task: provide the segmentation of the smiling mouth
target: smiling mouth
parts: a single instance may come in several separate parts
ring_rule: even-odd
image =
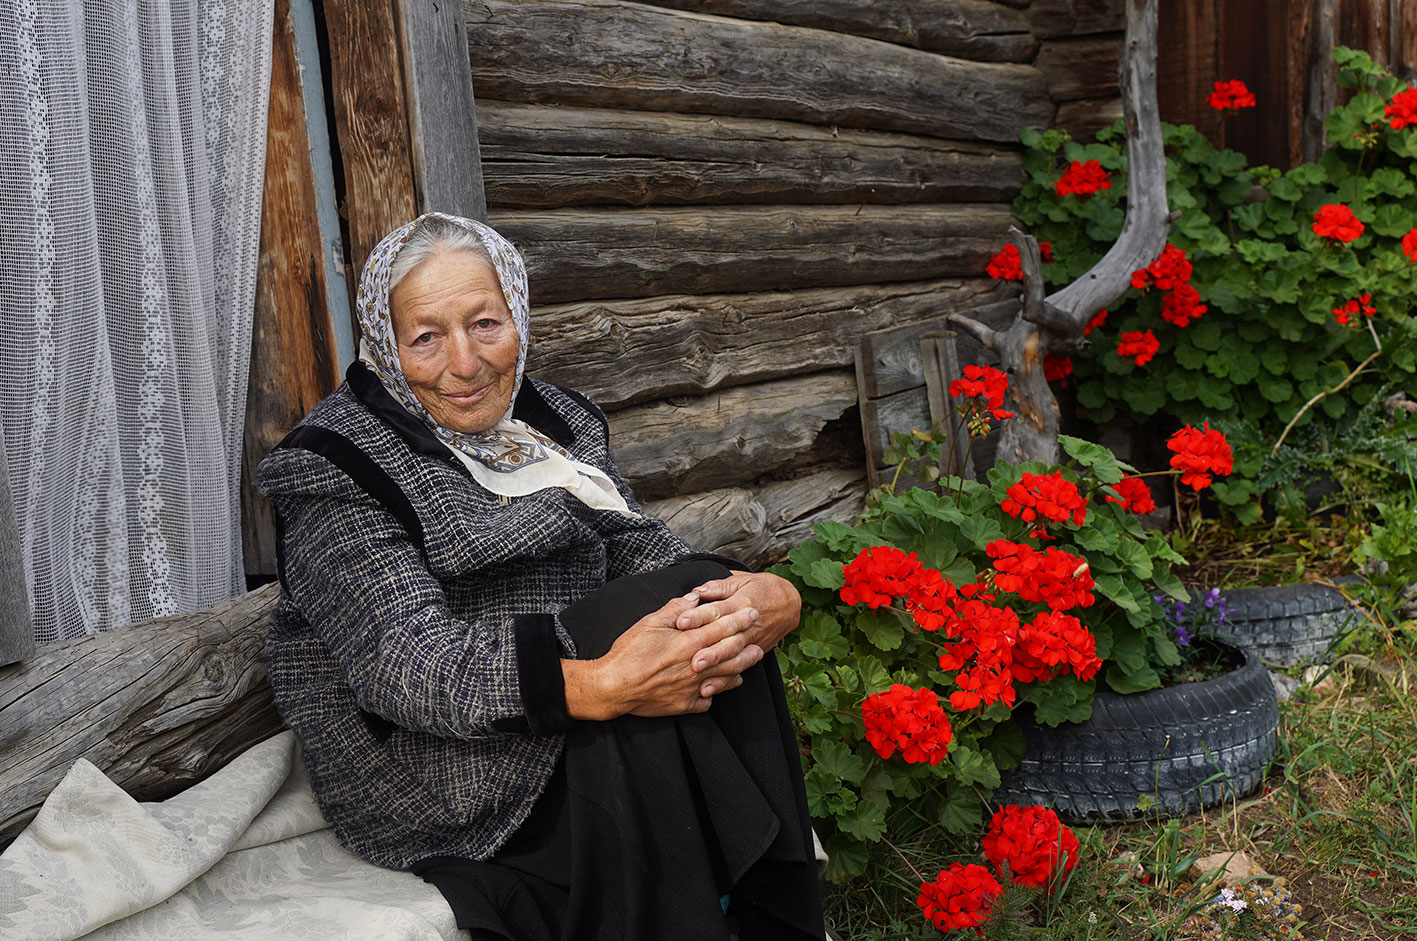
[[[442,393],[444,398],[456,404],[467,404],[477,401],[492,389],[494,384],[490,383],[486,385],[470,391]]]

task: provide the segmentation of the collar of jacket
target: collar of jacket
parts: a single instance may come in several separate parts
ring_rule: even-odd
[[[426,425],[400,405],[388,392],[368,365],[356,359],[346,371],[346,379],[352,392],[370,412],[390,426],[415,452],[443,459],[449,458],[449,452]],[[575,443],[575,434],[569,424],[552,409],[533,382],[523,375],[515,400],[512,416],[549,436],[564,448],[569,448]]]

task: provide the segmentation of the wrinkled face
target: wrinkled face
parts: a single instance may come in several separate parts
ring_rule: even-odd
[[[503,417],[512,400],[520,344],[511,313],[504,298],[496,272],[486,260],[468,251],[434,254],[408,273],[390,295],[392,324],[402,370],[413,393],[439,425],[464,434],[487,431]]]

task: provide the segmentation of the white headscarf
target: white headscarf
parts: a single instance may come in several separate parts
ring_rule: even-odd
[[[361,331],[360,359],[372,368],[385,388],[404,408],[427,425],[439,441],[468,468],[475,480],[487,489],[506,498],[522,496],[551,487],[563,488],[589,507],[633,514],[607,473],[573,458],[556,442],[525,423],[511,418],[516,394],[522,380],[529,335],[529,311],[526,272],[519,252],[490,227],[469,219],[441,213],[427,213],[387,234],[372,251],[362,272],[357,298],[357,313]],[[512,398],[504,415],[493,427],[479,433],[461,433],[439,425],[414,394],[403,373],[393,328],[389,286],[391,265],[416,226],[430,218],[440,218],[475,233],[487,249],[514,322],[519,346]]]

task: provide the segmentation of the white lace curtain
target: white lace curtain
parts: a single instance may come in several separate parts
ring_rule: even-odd
[[[264,162],[273,0],[6,0],[0,7],[0,397],[0,420],[38,643],[81,635],[153,617],[198,610],[244,590],[238,487]]]

